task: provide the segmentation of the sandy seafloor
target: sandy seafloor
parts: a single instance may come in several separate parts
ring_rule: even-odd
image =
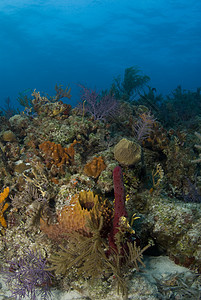
[[[146,268],[139,273],[135,274],[129,285],[129,293],[127,299],[140,300],[144,300],[159,299],[163,300],[170,299],[166,297],[162,298],[158,293],[155,277],[160,280],[163,278],[168,278],[172,273],[172,275],[180,273],[190,275],[191,271],[184,267],[177,265],[166,256],[150,257],[145,256],[144,261]],[[97,300],[93,296],[92,297],[93,293],[87,291],[87,287],[83,295],[78,292],[73,290],[68,292],[60,290],[54,288],[51,290],[52,294],[52,299],[61,300],[81,299],[90,300]],[[3,280],[3,276],[0,276],[0,287],[1,285],[0,294],[0,300],[13,299],[10,294]],[[121,295],[117,295],[116,291],[114,290],[109,292],[107,297],[102,298],[104,299],[109,300],[119,300],[124,299]],[[186,296],[183,298],[177,298],[180,299],[188,299]],[[27,299],[31,299],[27,297],[22,299],[29,300]],[[200,298],[195,298],[195,300],[199,300]],[[41,300],[40,296],[37,300]],[[189,299],[192,299],[189,295]],[[178,299],[176,298],[170,298],[173,299]],[[201,287],[200,290],[201,293]]]

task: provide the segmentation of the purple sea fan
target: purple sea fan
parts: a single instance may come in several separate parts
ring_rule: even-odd
[[[46,260],[42,258],[41,253],[32,251],[34,250],[29,250],[24,253],[24,257],[19,259],[15,258],[12,261],[8,262],[9,268],[3,270],[3,273],[5,281],[14,298],[19,300],[27,296],[32,300],[36,300],[38,295],[43,299],[51,299],[51,293],[49,288],[51,284],[51,277],[53,276],[50,272],[46,270],[47,266],[46,265]]]
[[[145,112],[138,117],[140,118],[136,121],[138,122],[133,126],[134,136],[136,137],[137,141],[141,142],[148,138],[150,134],[153,130],[153,126],[155,121],[154,117],[152,116],[150,111],[146,112]]]
[[[81,97],[82,101],[82,108],[80,103],[79,107],[84,115],[85,112],[93,116],[95,120],[105,120],[109,115],[113,115],[114,113],[118,111],[118,107],[119,105],[117,101],[112,94],[105,94],[102,96],[95,91],[96,90],[89,89],[83,86],[79,86],[82,88],[82,93]]]

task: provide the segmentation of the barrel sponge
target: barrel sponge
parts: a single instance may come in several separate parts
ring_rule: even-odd
[[[117,161],[122,165],[129,166],[129,165],[133,165],[140,161],[141,159],[141,153],[142,155],[141,147],[139,144],[133,141],[131,141],[125,138],[124,138],[120,140],[118,144],[115,145],[114,150],[114,156]]]

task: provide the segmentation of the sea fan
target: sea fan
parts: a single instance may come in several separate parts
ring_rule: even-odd
[[[133,126],[134,135],[138,142],[141,142],[148,138],[150,134],[153,130],[153,126],[155,121],[154,117],[152,116],[150,111],[149,111],[140,115],[138,121],[137,119],[137,123]]]
[[[23,257],[19,259],[15,258],[11,261],[7,262],[10,268],[3,270],[3,275],[6,283],[14,298],[19,300],[27,296],[32,300],[36,300],[38,295],[40,295],[42,299],[47,299],[51,298],[51,293],[49,288],[51,283],[51,277],[53,276],[50,272],[46,270],[46,260],[42,258],[41,254],[32,250],[29,250],[25,252]]]
[[[84,113],[88,113],[89,115],[93,116],[94,120],[99,120],[103,121],[108,117],[112,115],[112,116],[118,113],[119,111],[119,104],[118,102],[113,95],[109,93],[105,93],[102,95],[96,92],[95,90],[89,89],[84,86],[80,85],[81,89],[81,95],[82,103],[78,104],[78,108],[82,113],[84,116]]]

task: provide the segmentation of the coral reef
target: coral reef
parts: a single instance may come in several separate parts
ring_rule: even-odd
[[[135,284],[135,278],[139,278],[136,272],[145,265],[142,259],[143,254],[166,255],[177,263],[185,266],[196,272],[200,272],[200,197],[201,179],[199,145],[195,145],[197,137],[200,141],[200,122],[198,117],[186,127],[188,116],[183,116],[185,122],[176,126],[176,121],[173,122],[173,129],[165,125],[174,119],[173,112],[169,120],[162,121],[162,110],[179,97],[179,89],[173,97],[162,104],[150,87],[147,94],[141,95],[139,101],[131,101],[137,94],[137,90],[147,82],[148,78],[138,74],[137,70],[131,68],[126,71],[124,81],[116,80],[112,90],[98,94],[94,91],[85,88],[80,104],[75,108],[63,101],[70,99],[71,89],[56,85],[56,95],[52,97],[33,91],[29,98],[21,99],[22,103],[30,105],[24,111],[7,119],[1,115],[0,148],[0,184],[2,192],[0,196],[0,218],[1,226],[0,253],[3,265],[16,256],[10,276],[17,280],[23,259],[31,264],[25,263],[25,269],[34,269],[29,258],[40,252],[41,264],[47,259],[47,266],[54,274],[53,285],[69,289],[87,286],[90,290],[96,287],[113,291],[115,287],[128,299],[128,290],[133,291]],[[23,275],[16,283],[16,288],[24,293],[27,287]],[[106,292],[101,290],[97,299],[104,299]],[[41,289],[44,282],[37,283],[33,276],[33,280]],[[30,286],[34,294],[35,284]],[[189,94],[190,98],[201,96]],[[183,92],[181,99],[187,96]],[[25,252],[30,249],[30,256]],[[132,83],[134,77],[137,81]]]

